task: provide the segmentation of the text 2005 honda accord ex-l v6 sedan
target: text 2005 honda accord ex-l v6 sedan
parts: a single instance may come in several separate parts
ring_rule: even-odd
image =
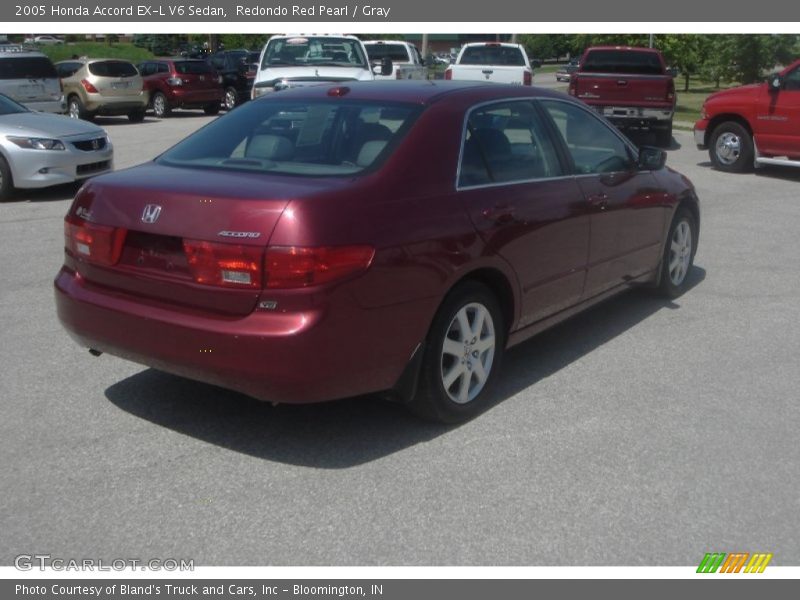
[[[461,421],[485,408],[505,350],[579,310],[637,283],[652,284],[671,297],[683,292],[698,242],[699,210],[694,188],[686,178],[664,166],[665,153],[652,147],[638,150],[588,107],[564,95],[534,88],[455,82],[356,82],[291,89],[254,101],[209,124],[148,164],[94,179],[80,190],[65,220],[65,262],[55,281],[58,315],[68,331],[83,346],[275,402],[313,402],[387,390],[425,416],[443,421]]]

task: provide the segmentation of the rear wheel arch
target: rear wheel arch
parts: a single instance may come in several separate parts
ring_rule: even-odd
[[[508,276],[499,269],[494,267],[482,267],[465,274],[450,286],[442,301],[442,305],[452,291],[466,282],[473,281],[486,287],[496,298],[503,313],[504,325],[507,335],[517,318],[517,299]]]

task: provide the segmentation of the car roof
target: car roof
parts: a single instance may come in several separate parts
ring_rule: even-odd
[[[500,47],[511,47],[518,48],[523,45],[516,43],[504,42],[486,41],[481,42],[471,42],[464,44],[464,47],[479,47],[483,46]]]
[[[55,64],[71,63],[92,64],[98,62],[121,62],[128,63],[133,65],[134,63],[126,59],[116,58],[96,58],[81,57],[73,59],[66,59],[59,61]]]
[[[380,100],[420,104],[432,104],[444,97],[456,96],[466,98],[474,96],[476,100],[487,101],[520,97],[537,97],[567,99],[573,102],[579,102],[565,94],[549,89],[525,86],[518,86],[476,81],[426,80],[381,80],[377,81],[347,81],[335,84],[323,84],[287,89],[274,94],[267,94],[261,98],[285,97],[314,99],[327,97],[330,90],[338,88],[348,88],[347,99],[373,101]]]
[[[15,51],[13,52],[0,52],[0,58],[34,58],[32,57],[40,58],[42,57],[47,58],[47,55],[41,52],[31,51],[23,51],[19,52]]]
[[[659,50],[655,48],[640,47],[634,46],[623,46],[604,45],[600,46],[594,46],[590,47],[585,51],[600,50],[621,50],[643,52],[651,53],[660,54]]]

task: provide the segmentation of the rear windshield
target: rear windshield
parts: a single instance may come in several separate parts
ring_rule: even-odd
[[[187,138],[161,156],[157,162],[173,166],[273,173],[310,177],[351,175],[377,166],[392,152],[416,118],[419,108],[409,105],[335,100],[283,101],[268,99],[245,104]]]
[[[123,61],[102,61],[89,64],[88,68],[90,73],[95,76],[104,77],[130,77],[138,75],[138,72],[133,64]]]
[[[516,66],[525,66],[525,60],[522,51],[516,47],[487,46],[466,47],[458,64],[471,65],[493,65]]]
[[[398,44],[369,44],[366,45],[368,56],[371,61],[379,61],[386,57],[390,58],[394,62],[409,62],[410,59],[405,46]]]
[[[261,67],[263,69],[271,67],[290,66],[344,66],[368,68],[367,59],[363,52],[360,42],[349,38],[319,37],[302,36],[304,37],[281,38],[275,39],[268,44]]]
[[[646,52],[619,50],[594,50],[589,52],[583,62],[581,69],[584,72],[657,75],[664,74],[664,69],[658,55],[653,52]]]
[[[210,65],[203,61],[176,61],[174,64],[176,72],[180,74],[204,74],[211,73],[212,69]]]
[[[4,57],[0,58],[0,79],[29,79],[52,78],[58,78],[58,75],[52,62],[47,57],[30,57],[18,58]]]

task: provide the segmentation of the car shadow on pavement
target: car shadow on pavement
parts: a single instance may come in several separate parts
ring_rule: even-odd
[[[413,416],[402,406],[372,395],[313,405],[271,405],[231,391],[148,369],[106,388],[105,394],[109,401],[124,411],[155,424],[218,446],[266,460],[324,469],[343,469],[370,462],[445,434],[456,427],[427,423]],[[494,392],[494,407],[526,388],[567,366],[662,309],[679,309],[681,300],[669,301],[641,289],[611,299],[509,351],[499,383]],[[695,266],[690,276],[689,290],[705,279],[705,270]]]
[[[739,173],[729,173],[719,172],[733,177],[740,176],[755,175],[759,177],[763,177],[769,179],[781,179],[787,181],[800,182],[800,171],[797,167],[774,165],[765,165],[754,170],[752,169]],[[696,163],[698,167],[708,168],[714,170],[713,163],[707,160]]]

